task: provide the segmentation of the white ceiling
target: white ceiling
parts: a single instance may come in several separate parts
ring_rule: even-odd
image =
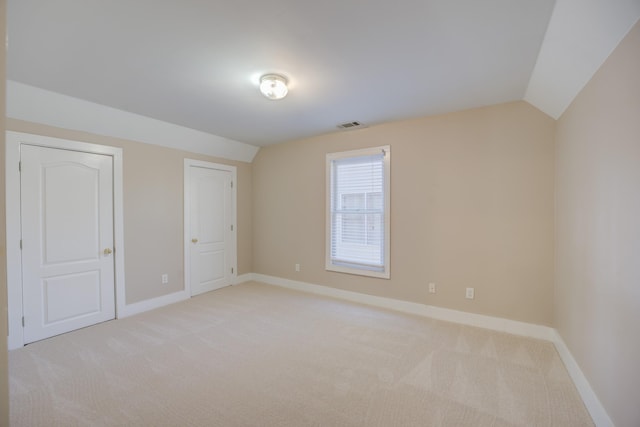
[[[574,27],[563,18],[585,4],[606,5],[608,22],[600,31],[613,35],[590,65],[589,78],[640,15],[640,0],[405,0],[393,2],[386,0],[244,0],[222,1],[188,0],[8,0],[8,79],[13,81],[237,141],[260,146],[336,131],[337,124],[356,120],[367,125],[525,99],[557,118],[577,91],[554,101],[547,93],[557,97],[557,89],[549,90],[554,70],[538,60],[545,54],[545,63],[554,63],[563,53],[548,49]],[[282,101],[270,101],[261,96],[257,88],[260,74],[278,72],[290,79],[290,94]],[[595,6],[582,15],[597,16],[601,11]]]

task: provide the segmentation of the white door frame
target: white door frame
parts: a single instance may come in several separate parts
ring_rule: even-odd
[[[20,174],[19,170],[20,148],[23,144],[98,154],[108,155],[113,158],[113,171],[114,247],[116,318],[124,314],[125,300],[124,250],[123,215],[123,189],[122,148],[107,146],[31,134],[6,131],[6,211],[7,282],[8,294],[8,349],[22,348],[24,341],[22,322],[23,312],[22,283],[22,267],[20,243],[21,237],[20,190]]]
[[[190,167],[200,167],[231,172],[231,179],[232,183],[231,194],[231,223],[233,226],[233,231],[230,246],[230,257],[233,268],[230,285],[235,284],[237,277],[237,217],[236,213],[237,201],[237,168],[233,166],[184,158],[184,231],[183,235],[184,245],[184,274],[185,292],[190,298],[191,294],[190,250],[191,240],[191,226],[190,222],[191,218],[191,195],[190,197],[191,188]]]

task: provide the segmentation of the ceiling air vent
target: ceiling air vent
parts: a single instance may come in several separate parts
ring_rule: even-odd
[[[358,127],[362,127],[361,123],[360,123],[356,121],[352,121],[354,122],[349,122],[337,125],[338,128],[344,130],[353,129]]]

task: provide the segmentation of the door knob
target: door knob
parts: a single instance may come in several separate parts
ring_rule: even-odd
[[[197,243],[198,241],[198,239],[196,238],[192,238],[192,243]]]
[[[105,249],[104,250],[104,255],[110,255],[112,253],[112,249],[108,248],[107,248]]]

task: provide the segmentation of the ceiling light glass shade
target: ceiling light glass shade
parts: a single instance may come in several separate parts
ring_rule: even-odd
[[[287,95],[288,91],[287,84],[287,80],[282,76],[274,74],[268,74],[261,77],[260,82],[260,90],[263,95],[269,99],[274,100],[278,100],[283,98]]]

